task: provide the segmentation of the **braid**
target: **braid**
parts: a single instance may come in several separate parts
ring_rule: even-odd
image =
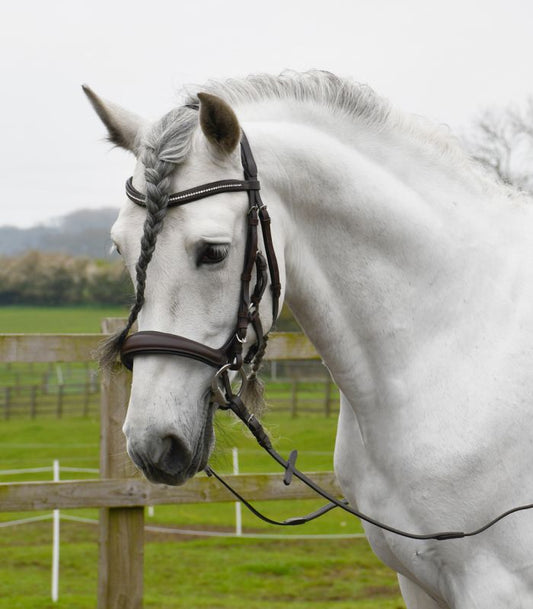
[[[109,370],[112,366],[145,301],[145,292],[147,276],[147,268],[153,256],[158,236],[161,232],[167,211],[170,188],[170,176],[175,168],[175,163],[162,159],[164,151],[164,142],[160,136],[161,131],[166,128],[164,119],[160,124],[155,127],[144,147],[141,159],[145,167],[146,193],[146,198],[145,202],[147,210],[141,242],[141,252],[135,267],[136,273],[136,295],[135,300],[130,310],[127,323],[124,329],[114,334],[99,347],[97,355],[102,369]]]
[[[145,166],[146,196],[147,215],[145,220],[141,242],[141,252],[136,265],[136,299],[131,309],[126,327],[123,332],[127,333],[131,328],[137,317],[144,303],[148,264],[151,260],[155,249],[157,238],[163,227],[163,223],[167,212],[170,187],[170,175],[174,169],[174,164],[159,160],[155,149],[146,146],[142,160]]]

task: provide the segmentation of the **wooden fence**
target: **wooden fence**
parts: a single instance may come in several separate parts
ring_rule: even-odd
[[[43,389],[40,385],[33,385],[5,386],[0,389],[0,419],[7,420],[14,418],[29,418],[33,419],[45,416],[60,418],[64,416],[75,416],[88,417],[96,414],[99,410],[100,391],[91,383],[70,383],[57,385],[52,391]]]
[[[102,383],[101,411],[100,480],[52,482],[0,483],[0,511],[9,512],[96,507],[100,508],[100,529],[98,595],[98,609],[142,609],[143,600],[144,505],[235,501],[234,497],[214,480],[199,475],[180,488],[161,485],[153,485],[140,478],[129,461],[125,459],[125,441],[121,430],[129,396],[130,374],[118,365],[116,371]],[[102,336],[93,334],[61,335],[33,335],[14,334],[0,336],[0,362],[77,362],[89,360]],[[283,474],[245,474],[226,478],[241,493],[256,500],[315,498],[309,490],[296,480],[289,488],[282,485]],[[269,342],[267,358],[273,360],[318,359],[317,355],[310,343],[302,334],[273,334]],[[331,492],[338,492],[333,472],[314,473],[315,481]],[[111,331],[113,323],[108,322],[103,331]]]
[[[92,378],[86,382],[69,382],[46,386],[42,384],[8,384],[0,382],[0,420],[9,420],[15,418],[32,418],[51,417],[60,418],[67,416],[82,417],[97,416],[100,409],[100,388],[98,382]],[[322,376],[304,377],[290,376],[273,380],[262,374],[267,387],[269,412],[288,411],[293,418],[303,414],[321,414],[327,418],[338,411],[338,391],[324,368]]]

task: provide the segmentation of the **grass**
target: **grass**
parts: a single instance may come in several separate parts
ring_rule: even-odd
[[[123,307],[86,306],[72,307],[44,307],[22,306],[1,306],[0,311],[0,333],[99,333],[101,320],[107,317],[127,317],[127,310]]]
[[[214,609],[325,609],[333,607],[337,609],[399,609],[404,607],[398,595],[393,574],[378,563],[362,540],[346,542],[300,541],[203,540],[162,541],[149,537],[145,552],[145,609],[177,609],[183,607]],[[0,609],[58,608],[95,609],[97,551],[95,530],[91,542],[73,544],[67,542],[62,545],[60,600],[54,605],[48,598],[50,550],[46,545],[10,547],[11,570],[0,581]],[[77,525],[63,525],[63,536],[74,535]]]
[[[322,609],[333,606],[337,609],[398,609],[403,607],[394,574],[376,559],[364,539],[336,540],[296,540],[196,538],[188,536],[148,533],[145,548],[145,608],[172,609],[184,606],[211,609],[275,609],[284,607]],[[98,557],[97,526],[64,521],[61,526],[61,574],[59,603],[53,605],[49,599],[51,553],[51,522],[46,521],[2,529],[0,540],[0,609],[95,608]],[[54,458],[59,458],[63,466],[98,467],[98,426],[97,420],[78,419],[44,420],[6,421],[0,428],[0,469],[49,466]],[[335,421],[318,417],[292,419],[286,414],[273,413],[265,419],[277,446],[284,454],[296,446],[301,450],[300,465],[305,470],[331,469]],[[146,518],[147,523],[188,529],[232,530],[234,526],[234,505],[229,504],[157,506],[153,518]],[[231,419],[222,412],[218,422],[218,448],[212,465],[222,472],[231,470],[230,447],[239,446],[241,471],[273,471],[273,465]],[[361,532],[360,524],[342,514],[330,513],[320,522],[306,525],[304,533]],[[315,510],[319,501],[274,501],[258,505],[276,519]],[[244,532],[284,532],[258,521],[246,512],[243,517]],[[96,509],[63,512],[97,519]],[[38,479],[38,474],[3,477],[2,481]],[[0,514],[2,521],[36,515],[26,514]],[[51,473],[45,473],[39,479],[50,479]]]

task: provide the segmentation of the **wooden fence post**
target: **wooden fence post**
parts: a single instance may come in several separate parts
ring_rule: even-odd
[[[129,507],[127,508],[101,508],[100,513],[100,535],[98,609],[142,609],[143,605],[144,522],[144,507]],[[102,381],[100,468],[102,478],[133,478],[134,467],[126,453],[125,441],[122,432],[122,427],[126,412],[129,396],[130,374],[118,363],[115,370]]]

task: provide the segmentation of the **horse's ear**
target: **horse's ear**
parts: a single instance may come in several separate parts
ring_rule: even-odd
[[[208,141],[225,153],[229,154],[234,151],[240,141],[241,136],[241,132],[238,120],[232,108],[224,101],[218,97],[207,93],[199,93],[200,107],[199,119],[201,128]]]
[[[95,111],[106,127],[108,131],[108,140],[118,146],[136,154],[138,149],[139,141],[139,137],[146,123],[144,119],[135,114],[130,112],[115,104],[99,97],[86,85],[81,85]]]

